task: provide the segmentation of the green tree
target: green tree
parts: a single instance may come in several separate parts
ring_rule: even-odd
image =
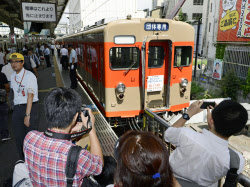
[[[246,84],[241,86],[241,88],[243,91],[243,97],[246,98],[246,97],[250,92],[250,67],[248,70],[247,81],[246,79]]]
[[[232,100],[237,101],[237,93],[240,88],[240,81],[239,79],[234,72],[234,70],[233,72],[232,70],[228,72],[222,79],[220,83],[221,84],[222,96],[225,97],[230,97]]]
[[[182,11],[182,9],[180,9],[179,12],[178,17],[179,15],[179,21],[183,21],[183,22],[187,21],[187,16],[184,15]]]

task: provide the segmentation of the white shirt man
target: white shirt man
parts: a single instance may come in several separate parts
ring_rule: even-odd
[[[44,55],[50,55],[50,51],[48,47],[44,50]]]
[[[55,49],[55,47],[52,43],[50,47],[52,48],[50,49]]]
[[[202,111],[201,106],[204,101],[197,101],[191,104],[186,113],[178,121],[165,131],[165,140],[170,142],[177,147],[170,156],[169,161],[174,173],[177,178],[182,178],[193,181],[193,182],[202,186],[215,186],[218,180],[225,176],[230,168],[230,156],[228,146],[228,138],[232,135],[242,130],[247,122],[247,112],[241,104],[228,100],[222,102],[214,108],[212,114],[211,113],[209,108],[207,108],[207,118],[209,131],[205,129],[200,133],[196,132],[189,128],[183,127],[186,121],[187,120],[194,115]],[[241,154],[235,151],[239,155],[240,163],[238,173],[241,173],[244,167],[244,159]]]
[[[28,94],[28,93],[32,93],[34,95],[33,98],[33,102],[37,102],[38,100],[38,89],[37,80],[34,74],[31,72],[22,68],[22,70],[17,74],[15,71],[11,76],[11,87],[13,90],[15,95],[14,100],[14,105],[25,104],[27,104]]]
[[[220,138],[209,131],[205,129],[203,129],[202,133],[198,133],[191,129],[186,127],[178,128],[170,127],[165,133],[165,139],[170,142],[174,145],[178,147],[175,151],[171,153],[169,161],[176,177],[187,178],[188,173],[189,180],[193,181],[198,184],[204,186],[216,186],[215,181],[217,181],[226,175],[229,168],[230,159],[228,146],[229,142],[226,140]],[[244,168],[244,159],[240,153],[238,153],[240,158],[240,166],[237,174],[241,173]],[[188,165],[193,167],[182,167]]]
[[[68,56],[68,50],[66,48],[62,48],[60,51],[61,55],[64,56]]]
[[[70,71],[71,87],[72,89],[76,89],[77,85],[76,74],[77,63],[78,61],[76,52],[72,47],[74,46],[70,45],[69,46],[70,56],[69,60],[70,66]]]
[[[24,62],[24,56],[18,53],[13,53],[10,57],[12,69],[16,72],[11,75],[11,87],[14,93],[14,107],[12,117],[12,126],[15,136],[17,148],[19,155],[19,159],[24,159],[23,150],[23,141],[25,136],[29,131],[38,129],[38,117],[39,111],[38,113],[39,106],[37,105],[38,99],[38,90],[37,79],[33,73],[23,68]]]
[[[60,50],[61,58],[61,63],[64,70],[68,70],[68,50],[64,47]]]
[[[78,62],[78,59],[77,59],[77,54],[76,54],[76,51],[72,48],[71,52],[70,53],[69,63],[72,64],[72,62],[73,62],[73,64]],[[75,59],[73,60],[73,59]],[[74,62],[73,61],[74,61]]]

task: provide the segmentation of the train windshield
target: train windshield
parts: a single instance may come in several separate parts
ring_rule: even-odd
[[[192,51],[192,47],[190,46],[177,46],[179,47],[175,47],[174,63],[174,67],[183,66],[187,66],[191,64]]]
[[[151,68],[157,68],[162,67],[164,60],[164,48],[161,46],[150,46],[149,48],[148,63],[148,67]]]
[[[139,68],[140,52],[139,48],[135,47],[114,47],[110,49],[110,65],[111,69],[126,69],[128,68],[134,63],[133,67],[130,69],[137,69]]]

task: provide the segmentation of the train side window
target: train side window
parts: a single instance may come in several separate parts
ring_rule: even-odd
[[[177,46],[179,47],[175,47],[174,63],[174,67],[183,66],[189,66],[191,63],[192,51],[192,47],[190,46]]]
[[[140,52],[139,48],[135,47],[114,47],[110,49],[110,65],[111,69],[123,69],[130,68],[130,67],[134,62],[134,64],[131,68],[131,69],[135,69],[139,68]]]
[[[149,47],[148,62],[148,67],[151,68],[157,68],[162,67],[162,66],[164,62],[164,48],[161,46],[151,46]]]

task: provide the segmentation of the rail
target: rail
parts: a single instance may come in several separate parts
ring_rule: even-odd
[[[164,137],[164,133],[167,128],[171,126],[169,123],[160,117],[155,113],[154,113],[148,109],[147,108],[144,112],[143,121],[143,130],[152,132],[159,137],[165,142]],[[246,187],[250,187],[250,178],[249,178],[245,175],[241,173],[236,179],[238,183]],[[170,143],[167,143],[168,147],[169,153],[171,153],[171,148],[173,148]],[[221,185],[221,181],[218,182],[218,187],[222,186]]]

